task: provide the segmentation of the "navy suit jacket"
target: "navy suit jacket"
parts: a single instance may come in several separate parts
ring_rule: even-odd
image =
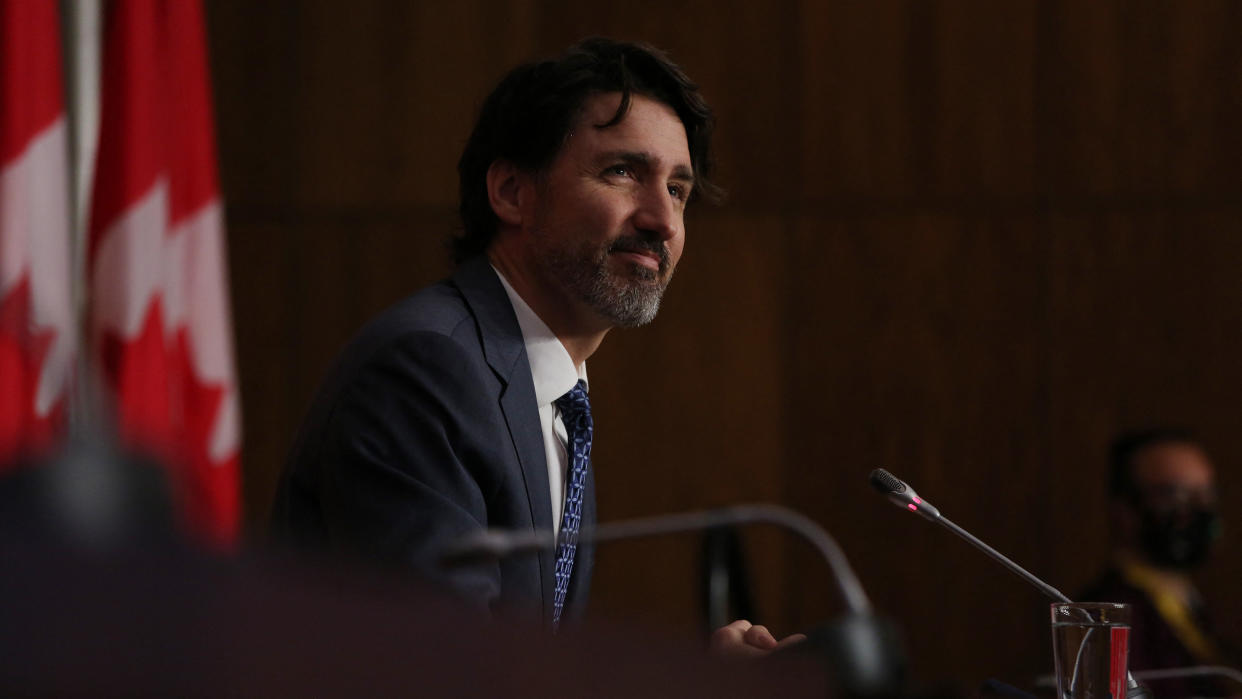
[[[553,601],[555,552],[528,554],[474,567],[445,568],[438,557],[448,544],[481,527],[548,530],[552,525],[547,465],[532,377],[519,324],[505,290],[485,257],[464,262],[451,278],[408,297],[369,323],[348,345],[315,400],[286,465],[273,510],[273,531],[281,539],[304,548],[354,553],[399,563],[482,610],[533,609],[550,621]],[[591,576],[593,547],[579,545],[564,615],[570,621],[581,614]],[[583,512],[584,527],[595,523],[594,474],[588,476]]]

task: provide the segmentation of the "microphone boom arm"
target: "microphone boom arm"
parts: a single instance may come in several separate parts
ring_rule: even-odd
[[[768,504],[748,504],[686,513],[644,517],[599,524],[594,527],[582,529],[578,534],[579,543],[600,543],[619,540],[700,531],[722,526],[763,523],[776,525],[794,532],[811,544],[825,560],[833,572],[844,601],[852,613],[871,614],[871,604],[842,550],[824,528],[809,518],[785,507]],[[494,559],[516,554],[556,549],[558,539],[551,530],[506,531],[486,528],[466,537],[445,553],[443,560],[449,564],[461,564],[477,559]]]
[[[1038,578],[1004,555],[989,546],[944,516],[937,516],[935,521],[992,558],[1026,581],[1034,586],[1050,598],[1063,603],[1069,603],[1073,602],[1065,594]]]

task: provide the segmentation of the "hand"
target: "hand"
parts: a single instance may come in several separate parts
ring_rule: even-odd
[[[776,650],[805,640],[805,634],[792,634],[778,642],[766,627],[759,625],[753,625],[745,619],[735,621],[713,632],[709,641],[709,650],[714,654],[724,657],[760,657],[765,656]]]

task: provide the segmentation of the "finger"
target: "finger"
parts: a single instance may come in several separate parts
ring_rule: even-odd
[[[744,643],[743,637],[745,633],[752,625],[748,620],[740,619],[717,629],[711,635],[709,641],[709,647],[713,649],[723,649]]]
[[[775,638],[765,626],[761,625],[753,625],[743,633],[743,639],[747,645],[757,648],[766,650],[774,648],[778,645]]]
[[[801,633],[796,633],[788,636],[781,640],[776,644],[775,648],[782,648],[802,642],[806,640],[807,636]]]

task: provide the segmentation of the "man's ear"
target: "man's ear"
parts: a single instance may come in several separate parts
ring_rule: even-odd
[[[502,159],[494,160],[488,170],[486,180],[489,202],[494,213],[503,224],[519,227],[523,221],[523,211],[522,207],[524,190],[529,184],[530,177],[509,161]]]

